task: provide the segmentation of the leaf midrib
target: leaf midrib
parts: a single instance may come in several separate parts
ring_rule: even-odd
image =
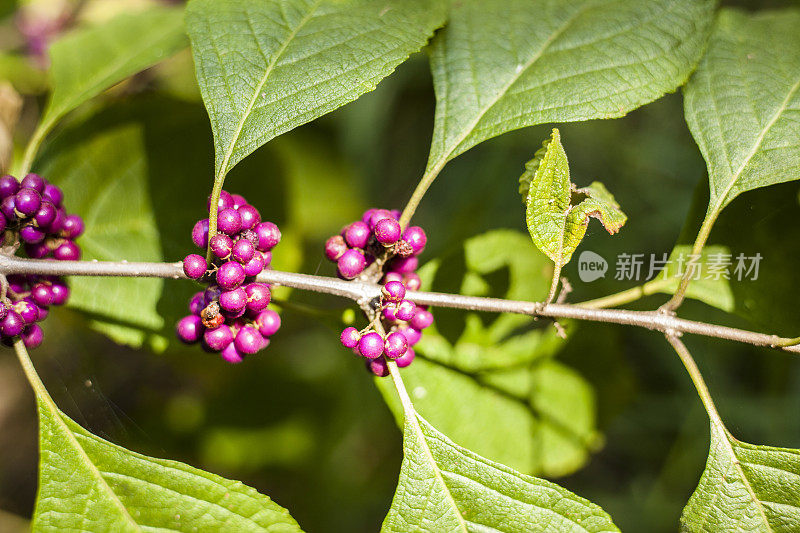
[[[245,124],[267,80],[274,69],[278,61],[293,40],[299,32],[312,17],[319,6],[322,0],[316,0],[307,13],[287,37],[278,49],[277,49],[268,63],[266,70],[256,87],[254,93],[245,109],[232,137],[228,148],[218,170],[216,178],[219,181],[227,172],[229,163]]]
[[[769,522],[764,509],[762,503],[757,496],[750,482],[741,466],[730,439],[732,438],[721,421],[713,420],[712,423],[721,434],[724,440],[723,444],[725,449],[730,455],[732,463],[743,482],[743,484],[758,510],[760,516],[763,520],[765,526],[770,533],[774,531]]]
[[[435,460],[428,444],[427,439],[419,424],[416,411],[412,408],[405,408],[405,415],[423,447],[427,459],[428,459],[436,478],[440,483],[447,497],[455,511],[461,530],[467,533],[469,531],[460,510],[447,485]]]
[[[97,479],[99,485],[120,511],[123,518],[138,531],[142,531],[141,527],[133,518],[102,475],[97,467],[80,444],[75,435],[69,427],[64,421],[62,414],[50,396],[44,390],[44,394],[39,393],[38,396],[39,401],[44,403],[50,413],[57,421],[57,425],[67,437],[70,442],[77,451],[79,456],[88,467],[93,477]]]
[[[789,103],[800,87],[800,78],[799,80],[793,85],[788,94],[766,125],[762,129],[750,151],[737,170],[731,177],[729,182],[722,192],[710,213],[712,216],[716,216],[721,210],[726,202],[727,197],[733,187],[737,182],[752,158],[756,155],[767,134],[787,109]]]
[[[546,39],[540,48],[523,66],[523,67],[513,74],[507,84],[501,88],[486,106],[480,110],[475,120],[470,123],[459,136],[455,142],[451,143],[450,148],[444,152],[436,163],[431,169],[430,173],[434,174],[438,173],[453,153],[470,134],[488,111],[497,104],[497,103],[535,62],[539,60],[556,39],[560,37],[572,24],[590,8],[594,6],[591,4],[586,4],[570,17]]]

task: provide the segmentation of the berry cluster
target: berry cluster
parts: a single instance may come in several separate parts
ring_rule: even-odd
[[[345,279],[353,279],[361,275],[378,277],[382,274],[383,288],[375,319],[370,325],[360,331],[353,327],[346,328],[342,333],[340,339],[343,345],[367,359],[367,368],[377,376],[388,376],[387,358],[394,360],[400,368],[410,365],[416,355],[412,347],[420,340],[422,330],[433,324],[433,316],[425,306],[418,306],[405,298],[406,290],[419,290],[420,278],[415,272],[418,265],[418,256],[424,249],[426,242],[425,232],[420,227],[412,226],[403,231],[398,221],[400,212],[380,209],[369,209],[364,213],[362,220],[354,222],[344,228],[341,233],[328,239],[325,245],[325,254],[328,259],[336,262],[339,276]],[[373,263],[381,269],[374,272],[364,272]],[[375,330],[378,321],[382,327],[378,330],[388,332],[384,335]]]
[[[194,245],[211,251],[212,264],[208,265],[204,256],[190,253],[183,261],[183,272],[191,279],[207,281],[210,286],[191,297],[189,305],[191,314],[179,320],[176,330],[178,337],[188,344],[200,341],[204,349],[213,352],[220,352],[223,359],[231,363],[241,362],[245,356],[258,352],[269,344],[269,338],[280,329],[280,317],[276,312],[267,308],[271,298],[270,285],[256,282],[255,277],[270,265],[272,258],[271,250],[279,243],[281,236],[279,228],[272,222],[262,222],[260,213],[241,196],[222,191],[219,201],[217,219],[218,233],[209,239],[209,223],[208,218],[198,221],[191,232]],[[211,207],[210,198],[206,208]]]
[[[78,215],[68,215],[62,205],[63,193],[60,188],[49,183],[39,175],[31,173],[25,176],[20,182],[11,175],[0,176],[0,232],[4,232],[4,245],[16,246],[21,242],[28,257],[35,259],[78,260],[80,256],[80,247],[73,241],[84,232],[84,223]],[[48,314],[50,305],[63,305],[68,300],[69,290],[64,280],[54,276],[22,275],[10,275],[3,299],[0,303],[0,334],[5,345],[12,345],[16,337],[20,336],[28,348],[34,348],[40,345],[43,339],[43,331],[36,322],[42,321]]]

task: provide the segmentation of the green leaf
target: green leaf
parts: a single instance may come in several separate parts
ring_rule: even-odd
[[[88,432],[61,412],[43,389],[37,393],[40,428],[40,456],[39,489],[33,520],[33,531],[138,531],[157,529],[181,531],[216,530],[244,531],[299,532],[300,528],[287,511],[250,487],[175,461],[147,457],[110,443]]]
[[[46,133],[62,116],[122,80],[174,54],[187,45],[183,29],[183,14],[181,9],[169,8],[150,8],[138,13],[120,15],[103,24],[76,31],[54,42],[50,48],[52,93],[39,128]]]
[[[530,184],[526,202],[526,221],[531,236],[535,245],[557,264],[562,266],[567,263],[584,236],[590,217],[598,218],[610,234],[616,233],[627,220],[613,197],[601,183],[595,181],[588,187],[577,190],[571,182],[567,156],[561,143],[559,131],[554,128],[550,142],[544,142],[544,156],[539,149],[533,160],[526,164],[526,170],[519,182]],[[579,204],[572,205],[572,193],[586,197]]]
[[[434,327],[428,328],[416,348],[418,359],[401,373],[418,412],[454,441],[486,457],[526,473],[559,476],[568,474],[583,466],[598,443],[594,392],[586,380],[575,371],[551,359],[565,344],[551,327],[531,328],[531,317],[506,314],[487,320],[486,315],[436,308]],[[529,245],[527,235],[507,230],[497,230],[466,240],[462,253],[443,256],[420,269],[424,289],[465,294],[537,301],[547,292],[552,269],[545,257]],[[388,379],[377,379],[376,383],[398,419],[402,419],[402,412]],[[498,425],[504,427],[502,432],[485,431]]]
[[[463,0],[452,4],[449,25],[433,41],[431,62],[437,99],[434,133],[426,174],[435,176],[446,162],[485,140],[518,128],[551,122],[562,122],[619,117],[675,89],[684,83],[700,57],[712,18],[714,2],[710,0],[662,0],[643,2],[636,0]]]
[[[725,8],[718,16],[706,53],[685,90],[685,115],[691,131],[708,165],[710,196],[708,215],[712,218],[739,194],[753,189],[800,178],[800,133],[796,125],[800,119],[800,31],[800,10],[776,11],[751,15]]]
[[[400,63],[423,46],[436,28],[443,23],[444,9],[440,1],[414,0],[390,0],[379,2],[364,0],[193,0],[188,7],[187,24],[195,60],[197,77],[210,118],[214,135],[216,176],[220,178],[245,157],[274,137],[321,116],[371,90]]]
[[[465,531],[560,531],[583,532],[619,531],[611,519],[600,507],[550,482],[521,474],[503,465],[492,462],[453,443],[411,409],[406,409],[404,431],[404,456],[397,489],[391,508],[383,524],[383,531]]]
[[[146,177],[148,171],[143,126],[136,123],[123,123],[97,131],[68,129],[65,141],[54,143],[44,155],[39,170],[48,179],[62,188],[65,194],[65,206],[69,212],[79,214],[85,221],[86,231],[78,240],[84,260],[129,261],[164,262],[158,229]],[[151,278],[77,277],[70,279],[71,295],[68,306],[86,312],[93,320],[93,326],[120,343],[140,346],[148,336],[160,332],[166,323],[156,309],[165,280]]]
[[[800,450],[753,445],[736,440],[720,422],[712,419],[710,451],[707,463],[697,488],[691,497],[681,516],[681,531],[714,531],[793,532],[800,528]]]

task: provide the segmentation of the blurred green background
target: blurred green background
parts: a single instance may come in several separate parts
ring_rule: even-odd
[[[347,302],[319,295],[284,291],[283,327],[267,350],[238,367],[223,364],[218,358],[171,342],[165,352],[123,347],[88,328],[94,317],[63,308],[52,314],[45,324],[46,342],[32,356],[44,382],[63,411],[92,432],[137,452],[180,460],[251,485],[285,506],[307,531],[375,531],[389,507],[401,462],[401,434],[372,379],[337,340]],[[435,103],[425,55],[417,54],[372,92],[342,109],[271,142],[232,171],[225,189],[246,194],[266,218],[282,226],[286,237],[275,253],[278,267],[332,276],[335,269],[320,256],[322,242],[369,207],[402,208],[425,166]],[[675,531],[680,512],[699,479],[708,449],[708,421],[681,364],[658,334],[632,328],[572,323],[570,339],[558,345],[558,360],[574,369],[595,388],[596,448],[584,467],[555,481],[604,507],[624,531]],[[604,181],[630,218],[620,234],[612,239],[596,224],[591,225],[581,249],[595,251],[612,262],[606,279],[581,284],[574,263],[565,270],[574,287],[570,302],[594,298],[635,286],[634,282],[614,280],[613,258],[620,253],[664,254],[698,228],[689,213],[705,192],[706,168],[684,122],[680,93],[670,95],[621,119],[559,125],[576,184]],[[77,113],[46,147],[46,154],[74,148],[99,132],[135,126],[146,154],[147,172],[163,256],[175,261],[190,251],[190,225],[200,216],[212,182],[213,156],[207,117],[194,82],[189,51],[119,86]],[[518,131],[484,143],[449,164],[425,197],[414,219],[429,235],[423,260],[458,255],[465,240],[496,228],[526,231],[516,180],[552,125]],[[747,442],[800,448],[800,365],[788,354],[692,337],[688,340],[731,433]],[[790,238],[798,216],[798,185],[792,183],[740,196],[722,218],[710,241],[728,245],[734,253],[760,251],[764,294],[786,299],[792,293],[792,258],[800,240]],[[37,436],[33,397],[10,349],[0,352],[0,532],[22,527],[32,511],[36,487]],[[25,100],[14,138],[20,145],[32,129],[45,98],[46,79],[21,30],[16,3],[0,1],[0,80],[6,78]],[[753,322],[688,301],[681,314],[694,319],[796,335],[797,311],[787,303],[774,322],[768,314]],[[136,9],[144,1],[68,2],[31,2],[74,15],[68,25],[95,23],[118,9]],[[188,281],[167,281],[158,308],[168,318],[197,287]],[[722,2],[755,10],[798,5],[797,1]],[[655,295],[630,306],[639,309],[654,308],[667,298]],[[503,426],[483,428],[503,438]],[[743,303],[757,316],[759,301]],[[163,347],[156,334],[145,345]]]

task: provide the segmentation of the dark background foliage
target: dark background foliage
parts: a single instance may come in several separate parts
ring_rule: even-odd
[[[124,348],[89,330],[85,316],[61,309],[45,323],[47,342],[33,354],[40,374],[60,408],[89,430],[123,446],[150,455],[177,459],[252,485],[282,504],[309,531],[373,531],[388,510],[401,461],[401,435],[370,377],[336,341],[346,302],[296,291],[288,296],[295,305],[283,312],[284,327],[266,352],[240,366],[229,366],[197,349],[172,344],[162,353]],[[297,271],[333,275],[333,266],[321,260],[321,242],[369,206],[402,208],[424,167],[430,138],[434,101],[426,57],[419,55],[403,65],[374,92],[324,118],[273,141],[230,173],[225,189],[247,194],[266,217],[292,230]],[[559,355],[595,386],[602,446],[583,469],[557,482],[604,507],[623,530],[674,531],[682,508],[698,481],[708,450],[707,419],[677,358],[659,335],[624,327],[581,324]],[[705,195],[706,167],[683,121],[681,94],[672,94],[621,119],[559,126],[577,184],[600,179],[612,190],[630,218],[621,235],[613,239],[593,225],[582,247],[612,259],[619,253],[665,254],[678,240],[695,195]],[[154,206],[163,235],[164,256],[175,260],[190,251],[189,231],[212,184],[213,154],[207,116],[193,84],[190,55],[184,54],[114,90],[57,136],[55,143],[80,143],[90,132],[134,122],[143,126],[151,188],[164,189]],[[429,244],[423,260],[458,249],[464,239],[498,227],[526,231],[515,181],[551,126],[520,130],[485,143],[449,164],[422,203],[414,220],[428,231]],[[799,447],[800,368],[788,354],[695,338],[689,341],[732,433],[743,440],[787,447]],[[10,350],[0,351],[0,530],[10,530],[31,514],[36,488],[36,421],[32,395]],[[725,214],[710,241],[730,244],[734,253],[760,251],[764,257],[760,290],[782,298],[792,280],[788,251],[780,251],[773,230],[793,232],[798,215],[797,184],[787,184],[739,198]],[[573,264],[566,272],[575,285],[572,302],[602,296],[634,285],[612,278],[581,284]],[[687,317],[750,328],[760,326],[689,301],[681,312]],[[22,47],[13,18],[14,2],[2,2],[2,45],[9,53]],[[187,282],[167,282],[163,307],[181,305],[194,288]],[[28,90],[20,135],[29,128],[44,97],[35,89]],[[753,9],[797,5],[797,1],[723,2]],[[653,296],[632,305],[641,309],[659,306],[667,297]],[[777,323],[798,323],[790,314]]]

